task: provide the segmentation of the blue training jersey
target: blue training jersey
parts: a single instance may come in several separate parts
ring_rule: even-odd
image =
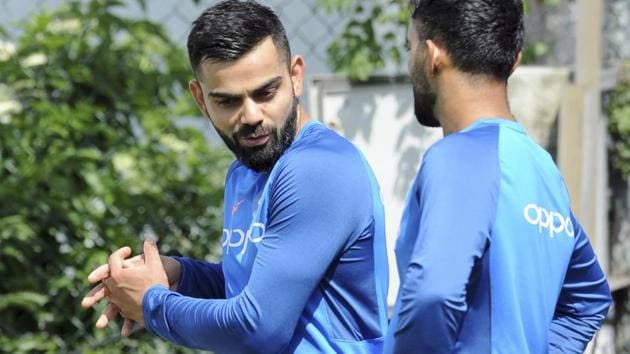
[[[162,286],[149,288],[143,299],[143,313],[146,329],[170,341],[189,347],[232,353],[256,352],[267,353],[287,352],[308,353],[381,353],[387,326],[386,304],[388,276],[384,229],[384,216],[378,185],[368,165],[358,150],[350,143],[318,122],[312,121],[302,128],[295,140],[269,172],[257,173],[236,161],[227,172],[225,192],[224,225],[222,240],[223,260],[219,265],[180,257],[183,270],[177,293]]]
[[[502,119],[482,119],[463,131],[446,136],[425,154],[419,173],[409,193],[396,246],[396,253],[401,285],[386,343],[386,352],[406,353],[582,353],[605,317],[611,301],[608,285],[586,236],[570,210],[569,196],[560,174],[550,156],[530,139],[518,123]]]

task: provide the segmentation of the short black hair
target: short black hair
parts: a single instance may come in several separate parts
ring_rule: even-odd
[[[187,46],[189,58],[192,69],[196,73],[201,63],[206,60],[220,62],[237,60],[247,53],[263,40],[271,35],[274,44],[289,65],[291,55],[288,41],[285,30],[277,15],[271,9],[252,0],[241,1],[237,0],[226,0],[218,3],[205,10],[193,23],[188,39]]]
[[[410,10],[413,23],[422,40],[430,39],[439,43],[445,47],[456,67],[463,72],[474,74],[485,74],[500,80],[507,80],[523,46],[524,30],[524,8],[522,0],[410,0]]]

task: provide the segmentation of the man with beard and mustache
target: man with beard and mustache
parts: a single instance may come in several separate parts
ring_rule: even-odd
[[[561,176],[549,154],[533,142],[511,114],[507,97],[507,80],[520,61],[523,39],[523,3],[519,0],[412,0],[407,37],[410,50],[409,67],[415,100],[415,110],[418,121],[425,126],[441,126],[445,137],[431,147],[424,155],[419,172],[410,190],[396,245],[396,253],[401,285],[385,345],[385,353],[513,353],[582,352],[604,320],[611,302],[610,290],[587,237],[570,210],[569,197]]]
[[[103,328],[119,311],[126,320],[123,330],[128,335],[131,320],[144,325],[149,332],[180,345],[220,352],[381,353],[387,326],[387,266],[382,205],[376,180],[359,151],[349,142],[311,118],[299,103],[305,67],[302,56],[291,57],[285,31],[275,14],[268,8],[251,1],[227,0],[210,7],[194,23],[188,41],[189,58],[196,78],[190,82],[190,91],[202,113],[208,118],[237,159],[228,170],[226,177],[222,261],[219,265],[198,260],[160,256],[155,244],[145,240],[144,257],[128,258],[132,250],[127,246],[111,254],[108,264],[98,268],[87,277],[91,283],[102,282],[87,294],[82,303],[87,308],[109,296],[110,302],[96,325]]]

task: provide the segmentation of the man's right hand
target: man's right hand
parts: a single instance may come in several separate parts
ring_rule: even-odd
[[[89,308],[110,294],[102,281],[110,276],[109,268],[108,264],[103,264],[97,268],[88,275],[88,280],[90,284],[99,283],[89,291],[82,300],[81,305],[85,308]],[[170,257],[161,255],[160,257],[168,278],[169,287],[172,291],[176,291],[181,274],[181,264],[176,260]],[[96,323],[96,328],[104,328],[117,316],[120,311],[117,306],[109,301]],[[144,259],[143,255],[138,255],[131,258],[125,259],[123,263],[124,268],[132,267],[136,265],[144,264]],[[127,336],[132,332],[135,322],[125,319],[121,332],[122,336]]]

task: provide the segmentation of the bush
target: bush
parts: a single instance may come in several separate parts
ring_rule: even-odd
[[[625,177],[630,177],[630,62],[626,62],[621,81],[613,93],[607,108],[607,112],[610,119],[609,128],[612,137],[611,150],[612,159],[614,167]]]
[[[85,277],[95,266],[104,263],[109,252],[125,244],[140,252],[142,235],[149,232],[159,235],[162,253],[174,250],[198,258],[216,254],[221,223],[224,172],[231,158],[225,150],[210,150],[199,131],[177,128],[175,117],[197,114],[186,92],[190,71],[183,49],[169,39],[161,26],[146,20],[125,18],[119,15],[123,2],[115,0],[74,0],[51,12],[40,13],[21,25],[22,32],[13,45],[5,40],[0,42],[0,225],[0,346],[6,352],[113,352],[127,350],[149,352],[177,350],[159,339],[140,334],[141,340],[119,338],[116,326],[103,331],[92,329],[99,312],[80,308],[80,300],[89,288]]]

